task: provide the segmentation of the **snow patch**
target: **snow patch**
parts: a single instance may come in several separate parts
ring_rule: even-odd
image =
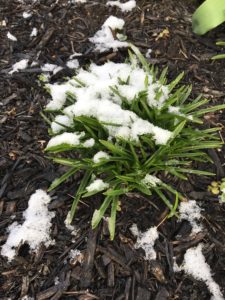
[[[14,72],[18,72],[20,70],[26,69],[28,65],[29,60],[27,59],[23,59],[18,62],[12,65],[12,69],[9,73],[9,74],[13,74]]]
[[[91,184],[86,187],[87,192],[101,191],[107,189],[109,186],[109,184],[104,182],[102,179],[97,179],[95,180],[94,180]]]
[[[41,68],[42,71],[45,72],[53,72],[53,74],[55,74],[64,68],[61,68],[63,67],[53,64],[45,63],[47,64],[44,64]]]
[[[55,242],[50,238],[51,219],[55,216],[55,212],[49,212],[47,206],[51,199],[44,190],[37,190],[30,198],[28,204],[28,208],[24,211],[23,216],[25,220],[23,224],[19,224],[15,222],[8,227],[9,233],[6,243],[2,246],[1,255],[6,256],[10,262],[15,257],[16,253],[16,249],[20,244],[21,242],[25,242],[29,244],[31,250],[37,251],[42,242],[47,247]]]
[[[71,59],[73,60],[69,60],[66,64],[68,68],[75,69],[79,67],[79,61],[76,59]]]
[[[13,41],[17,41],[17,40],[16,36],[12,35],[9,31],[7,34],[7,38]]]
[[[107,153],[103,151],[100,151],[96,153],[93,158],[94,163],[99,163],[102,159],[106,159],[106,160],[110,158],[110,157]]]
[[[30,37],[36,37],[38,33],[37,27],[36,29],[35,26],[32,30],[31,35],[30,33]]]
[[[202,252],[203,245],[201,244],[200,244],[196,247],[194,247],[187,250],[184,256],[184,260],[180,268],[186,273],[189,275],[193,276],[195,279],[200,280],[205,282],[209,290],[212,295],[212,299],[217,300],[224,300],[224,298],[220,289],[219,285],[214,281],[210,267],[207,263],[204,256]]]
[[[30,12],[23,12],[23,18],[26,19],[31,17],[32,15],[32,13]]]
[[[54,147],[59,145],[66,144],[64,145],[76,146],[81,144],[80,138],[84,137],[85,133],[84,132],[76,133],[78,132],[73,133],[67,132],[65,132],[52,138],[50,140],[47,145],[46,149]]]
[[[119,48],[124,47],[128,47],[128,43],[116,40],[115,39],[113,35],[112,30],[116,30],[117,29],[122,30],[124,26],[125,23],[123,19],[118,18],[114,16],[110,16],[104,23],[99,31],[97,31],[95,35],[91,38],[89,38],[90,41],[95,44],[95,50],[98,51],[103,52],[112,49],[115,51]]]
[[[120,8],[122,12],[128,12],[132,10],[132,9],[136,7],[136,1],[134,0],[130,0],[124,3],[119,2],[121,1],[108,1],[106,4],[109,6],[115,6]]]
[[[142,248],[145,252],[145,260],[155,260],[156,258],[156,253],[154,249],[154,245],[156,240],[158,239],[159,235],[158,230],[157,232],[157,227],[152,227],[150,228],[146,231],[142,233],[139,231],[136,224],[133,224],[129,231],[131,231],[133,235],[137,237],[137,240],[134,246],[136,250],[137,249]]]
[[[145,185],[152,187],[155,187],[161,183],[161,180],[155,176],[148,174],[147,174],[142,181]]]
[[[199,224],[198,223],[202,216],[201,217],[201,212],[202,210],[197,204],[195,200],[190,200],[186,202],[183,201],[179,203],[179,209],[180,219],[182,220],[186,220],[191,223],[192,229],[192,234],[195,234],[201,231],[202,231],[202,226]]]
[[[55,121],[51,123],[51,128],[53,133],[59,133],[61,131],[66,129],[67,127],[72,126],[73,122],[73,120],[67,116],[65,115],[57,115],[54,120]]]

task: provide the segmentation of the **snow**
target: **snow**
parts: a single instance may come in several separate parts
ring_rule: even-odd
[[[100,151],[96,153],[93,158],[94,163],[98,163],[101,162],[102,159],[105,160],[109,159],[110,157],[107,153],[103,151]]]
[[[35,26],[32,30],[32,31],[30,35],[32,37],[36,37],[38,32],[37,28]]]
[[[7,38],[13,41],[17,41],[17,38],[9,32],[7,34]]]
[[[104,180],[101,179],[97,179],[93,181],[90,185],[86,187],[87,192],[101,191],[108,188],[109,186],[109,184],[102,181]]]
[[[76,59],[71,59],[73,60],[69,60],[66,64],[68,68],[75,69],[79,67],[79,61]]]
[[[79,256],[81,255],[81,251],[77,249],[71,249],[69,253],[69,257],[72,259],[74,259]]]
[[[52,101],[46,106],[46,109],[51,110],[59,110],[64,104],[66,100],[67,96],[66,92],[74,92],[76,91],[74,87],[68,83],[64,84],[60,84],[62,85],[56,84],[49,84],[46,86],[50,89],[50,93],[52,97]]]
[[[113,34],[111,30],[115,30],[117,29],[122,30],[125,23],[123,19],[118,18],[114,16],[110,16],[104,23],[99,31],[97,31],[95,35],[91,38],[89,38],[90,41],[95,44],[95,50],[102,52],[112,49],[115,51],[119,48],[124,47],[128,47],[128,43],[116,40],[114,38]]]
[[[151,58],[152,49],[148,49],[146,52],[145,57],[149,59]]]
[[[51,123],[51,128],[53,133],[59,133],[61,131],[66,129],[66,127],[68,127],[72,126],[73,122],[73,120],[67,116],[65,115],[57,115],[55,118],[54,122]]]
[[[179,210],[180,218],[181,220],[185,220],[189,221],[192,227],[192,234],[195,234],[201,231],[202,231],[202,226],[199,224],[198,223],[202,216],[201,217],[201,212],[202,210],[197,204],[195,200],[190,200],[186,202],[183,201],[179,203]]]
[[[37,190],[30,198],[28,203],[28,207],[23,214],[24,220],[23,224],[19,224],[15,222],[8,227],[9,231],[9,235],[5,244],[2,246],[1,255],[6,256],[10,262],[15,257],[16,253],[16,248],[22,243],[20,242],[25,242],[29,244],[31,250],[37,251],[42,242],[47,247],[51,244],[53,244],[53,240],[51,240],[50,235],[51,221],[55,214],[54,212],[49,212],[47,206],[51,199],[44,190]]]
[[[109,6],[116,6],[120,8],[122,12],[126,12],[130,11],[134,8],[136,7],[136,1],[134,0],[130,0],[124,3],[119,2],[121,1],[108,1],[106,4]]]
[[[148,174],[147,174],[142,181],[145,185],[152,187],[155,187],[161,183],[161,180],[155,176]]]
[[[12,69],[9,73],[9,74],[13,74],[14,72],[18,72],[20,70],[26,69],[28,65],[29,60],[27,59],[23,59],[18,62],[12,65]]]
[[[95,142],[96,141],[92,138],[89,139],[84,142],[83,141],[83,146],[86,148],[90,148],[94,146]]]
[[[61,68],[63,67],[53,64],[48,63],[44,64],[41,68],[41,70],[44,72],[53,72],[53,74],[55,74],[64,68]]]
[[[30,12],[23,12],[23,18],[25,18],[26,19],[31,17],[32,15],[32,13]]]
[[[65,145],[76,146],[81,144],[80,138],[84,137],[85,133],[84,132],[76,133],[78,132],[73,133],[67,132],[65,132],[52,138],[50,140],[47,145],[47,147],[46,149],[60,145],[65,144]]]
[[[182,270],[189,275],[193,276],[195,279],[200,280],[205,282],[209,290],[212,295],[212,299],[217,300],[224,300],[222,293],[218,284],[214,281],[210,267],[207,263],[204,256],[202,252],[203,245],[201,244],[200,244],[196,247],[194,247],[187,250],[184,256],[184,260],[181,266]]]
[[[165,145],[172,136],[172,132],[154,125],[149,121],[142,119],[132,111],[123,109],[121,106],[122,102],[121,97],[112,92],[111,87],[113,87],[122,93],[122,96],[126,98],[131,104],[134,99],[141,92],[148,91],[148,101],[149,107],[162,106],[166,100],[168,95],[168,87],[152,83],[152,75],[146,74],[143,69],[128,63],[120,63],[108,62],[100,66],[92,63],[87,71],[82,68],[78,69],[77,74],[74,78],[63,84],[47,84],[53,100],[45,107],[49,110],[57,110],[62,109],[66,102],[67,92],[72,93],[76,99],[75,103],[64,108],[63,113],[72,119],[74,117],[82,116],[95,117],[108,130],[109,138],[114,137],[118,138],[121,137],[127,140],[139,141],[139,136],[146,134],[152,135],[152,139],[158,144]],[[165,91],[157,101],[155,89]],[[146,87],[146,78],[148,78],[148,84]],[[82,83],[80,85],[75,79]],[[103,123],[111,123],[109,125]]]
[[[145,259],[148,260],[155,260],[156,258],[156,253],[154,249],[154,245],[156,240],[158,239],[159,235],[158,230],[157,232],[157,227],[152,227],[150,228],[146,231],[142,233],[139,231],[136,224],[133,224],[131,228],[130,229],[133,235],[137,237],[137,240],[134,246],[136,250],[137,249],[142,248],[145,252]]]
[[[75,236],[75,238],[78,234],[79,230],[80,229],[75,226],[76,225],[71,225],[70,220],[70,212],[68,212],[67,216],[64,222],[64,223],[66,227],[71,233],[71,235]]]

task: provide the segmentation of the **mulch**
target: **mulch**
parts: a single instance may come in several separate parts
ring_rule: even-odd
[[[70,76],[74,73],[66,67],[66,62],[71,54],[81,51],[80,64],[85,65],[89,62],[103,63],[109,59],[116,61],[123,61],[127,54],[126,50],[101,54],[94,52],[93,46],[88,40],[101,26],[107,17],[112,14],[124,18],[126,23],[124,31],[128,38],[144,53],[149,49],[153,49],[149,62],[156,65],[161,69],[168,65],[170,80],[185,70],[184,83],[193,84],[192,98],[200,93],[211,100],[211,104],[224,103],[225,89],[225,61],[211,61],[210,58],[222,50],[215,45],[216,40],[225,40],[224,25],[202,37],[195,36],[191,29],[191,16],[197,5],[196,1],[146,0],[137,1],[137,7],[130,13],[122,14],[119,9],[107,7],[103,1],[89,1],[85,4],[73,4],[66,0],[42,0],[32,3],[30,1],[0,0],[0,176],[0,241],[2,245],[7,239],[7,228],[13,221],[22,221],[22,213],[27,207],[29,196],[38,188],[47,189],[53,179],[63,173],[64,168],[54,164],[45,157],[44,148],[48,139],[48,127],[40,115],[49,98],[37,78],[41,73],[40,64],[53,63],[64,67],[61,71],[50,78],[52,82],[60,81],[66,76]],[[182,261],[185,250],[204,241],[204,254],[217,282],[225,292],[224,270],[225,262],[225,206],[206,190],[213,178],[189,176],[189,183],[173,182],[188,198],[200,201],[204,209],[203,216],[204,231],[194,236],[190,236],[191,228],[187,222],[179,222],[174,218],[166,221],[159,227],[160,237],[156,243],[157,261],[145,262],[143,250],[134,250],[134,238],[128,228],[135,222],[142,231],[160,223],[167,211],[156,196],[150,199],[137,195],[123,198],[122,209],[118,216],[115,241],[110,241],[105,221],[94,231],[90,229],[90,220],[95,207],[99,206],[102,197],[95,197],[80,204],[73,223],[77,229],[76,237],[63,225],[80,179],[80,175],[51,193],[52,199],[50,208],[57,212],[53,225],[52,235],[56,244],[47,249],[43,246],[36,254],[30,254],[26,244],[20,246],[15,260],[10,263],[0,256],[0,299],[20,299],[27,294],[37,300],[76,299],[82,300],[97,299],[133,299],[137,300],[148,299],[162,300],[171,299],[193,300],[197,299],[208,300],[210,296],[205,284],[182,273],[173,273],[173,257],[176,256],[178,263]],[[224,177],[224,146],[221,150],[210,150],[209,154],[214,162],[214,166],[200,166],[216,172],[216,181]],[[30,67],[12,75],[7,74],[13,64],[23,58],[38,62],[37,67]],[[221,126],[221,137],[224,137],[225,111],[220,113],[207,115],[206,125]],[[70,249],[79,249],[82,254],[76,259],[70,259]],[[19,41],[13,42],[6,38],[8,30],[15,35]],[[24,19],[22,13],[30,9],[33,13],[32,18]],[[33,27],[38,29],[37,37],[29,37]]]

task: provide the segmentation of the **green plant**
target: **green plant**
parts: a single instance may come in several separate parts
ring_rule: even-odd
[[[225,21],[225,1],[223,0],[206,0],[195,12],[193,15],[192,20],[192,24],[193,30],[196,34],[201,35],[205,34],[205,33],[221,24]]]
[[[219,54],[214,56],[213,55],[212,60],[222,59],[225,59],[225,54]],[[221,46],[225,46],[225,42],[221,41],[220,41],[216,43],[216,45]]]
[[[217,135],[218,128],[210,128],[206,129],[199,127],[204,122],[200,119],[204,114],[225,108],[225,105],[203,108],[199,108],[207,104],[208,100],[198,97],[192,101],[188,101],[192,88],[191,86],[176,86],[183,77],[183,73],[170,83],[166,80],[167,68],[159,76],[156,68],[150,67],[138,49],[131,44],[130,60],[123,64],[107,63],[102,66],[91,64],[87,70],[80,69],[75,76],[63,85],[48,85],[48,89],[52,92],[53,101],[47,106],[47,110],[51,110],[51,116],[56,116],[52,123],[51,134],[55,135],[47,145],[46,151],[57,154],[68,151],[77,153],[77,158],[67,158],[60,156],[50,156],[54,162],[68,166],[69,170],[61,177],[55,180],[50,187],[49,191],[55,188],[79,171],[83,170],[83,177],[75,195],[69,217],[71,223],[74,216],[79,200],[85,197],[89,197],[101,192],[105,198],[99,209],[95,210],[92,220],[92,228],[97,227],[107,210],[111,205],[111,211],[108,221],[111,240],[114,238],[116,218],[119,200],[128,192],[137,191],[151,197],[153,192],[163,201],[170,211],[169,217],[175,215],[178,199],[184,198],[174,187],[172,183],[172,177],[182,180],[188,180],[188,174],[205,175],[214,175],[211,173],[193,168],[193,162],[211,162],[210,157],[206,154],[205,149],[214,148],[219,148],[222,144]],[[171,196],[176,199],[174,205],[170,200]],[[140,68],[137,57],[142,66]],[[121,74],[115,78],[116,74]]]

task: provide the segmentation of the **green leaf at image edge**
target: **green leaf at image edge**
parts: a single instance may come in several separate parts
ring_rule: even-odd
[[[223,0],[206,0],[195,12],[193,15],[192,20],[192,27],[195,34],[201,35],[205,34],[205,33],[221,24],[225,21],[225,1]]]

